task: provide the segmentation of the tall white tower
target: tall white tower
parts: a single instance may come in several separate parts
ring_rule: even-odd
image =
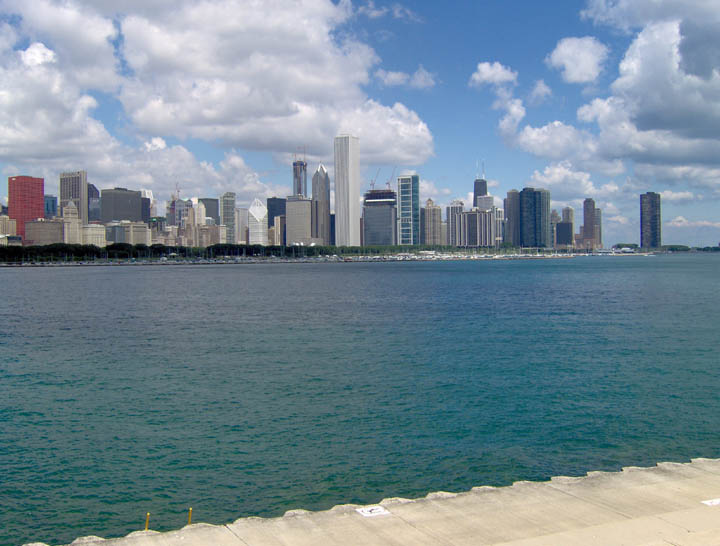
[[[348,135],[341,135],[336,137],[334,141],[335,198],[335,210],[336,246],[360,246],[360,182],[359,159],[359,138]]]

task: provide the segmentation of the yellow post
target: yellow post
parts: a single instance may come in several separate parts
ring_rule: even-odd
[[[148,531],[149,525],[150,512],[147,512],[146,514],[145,527],[145,531]]]
[[[188,525],[191,525],[192,517],[192,507],[190,507],[189,510],[188,521]]]

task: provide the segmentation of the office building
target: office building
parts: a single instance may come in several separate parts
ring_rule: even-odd
[[[585,198],[583,205],[583,225],[580,231],[581,234],[582,248],[593,250],[602,247],[601,238],[601,214],[600,209],[596,208],[593,198]]]
[[[16,220],[12,219],[6,215],[0,215],[0,235],[9,236],[17,236],[16,228],[17,224]]]
[[[460,242],[459,246],[468,247],[478,247],[497,248],[502,242],[503,236],[504,212],[500,209],[493,206],[490,210],[480,210],[476,207],[469,211],[464,211],[460,216]]]
[[[41,246],[59,243],[63,243],[63,223],[62,219],[47,220],[43,218],[39,218],[35,220],[30,220],[25,222],[25,235],[23,239],[23,244],[27,246]]]
[[[302,195],[288,196],[286,203],[285,226],[285,235],[287,246],[300,245],[308,245],[312,243],[312,200]]]
[[[114,188],[101,190],[100,205],[101,212],[100,216],[101,222],[105,224],[115,221],[127,220],[134,222],[142,221],[142,207],[141,192],[137,191],[129,190],[125,188]]]
[[[92,245],[101,248],[107,247],[106,234],[106,229],[104,225],[98,224],[93,224],[89,225],[85,225],[81,226],[81,237],[83,245]]]
[[[62,216],[61,220],[63,225],[63,243],[68,244],[82,244],[82,223],[77,210],[73,201],[68,201],[65,207],[62,208]]]
[[[303,160],[295,160],[293,163],[293,195],[300,195],[306,197],[308,196],[307,187],[307,163]]]
[[[97,222],[101,221],[101,197],[100,192],[95,185],[88,183],[88,222]]]
[[[268,242],[268,210],[259,199],[255,198],[248,210],[248,245],[258,245],[267,246]]]
[[[247,233],[248,227],[248,208],[237,207],[235,216],[236,234],[236,244],[247,244],[248,237]]]
[[[399,245],[415,245],[420,244],[420,209],[419,186],[419,175],[409,175],[407,176],[401,176],[397,178],[398,188],[397,196],[398,202],[398,233],[397,240]]]
[[[235,209],[236,211],[236,194],[233,192],[226,192],[221,195],[219,201],[220,224],[225,226],[226,230],[226,240],[228,244],[236,244]]]
[[[312,181],[313,221],[313,237],[319,239],[322,245],[330,245],[330,181],[328,173],[323,164],[320,164],[313,176]]]
[[[88,223],[88,190],[87,175],[86,171],[77,171],[75,172],[69,172],[61,173],[59,178],[60,196],[59,206],[61,213],[66,205],[71,201],[74,203],[82,225]]]
[[[271,197],[266,200],[267,205],[268,217],[268,222],[270,228],[274,225],[274,218],[280,216],[284,216],[286,212],[286,198]]]
[[[150,246],[152,243],[152,236],[151,231],[147,224],[143,222],[132,222],[124,220],[119,222],[111,222],[105,226],[106,234],[106,239],[108,244],[119,243],[124,243],[132,245],[143,245]]]
[[[44,218],[44,179],[27,176],[15,176],[8,178],[8,217],[16,221],[16,234],[25,239],[25,226],[26,222],[40,218]]]
[[[550,221],[550,194],[548,190],[526,187],[519,194],[519,221],[520,245],[524,247],[533,247],[548,248],[552,247],[552,235]],[[508,219],[508,230],[512,228]]]
[[[552,246],[555,247],[556,239],[556,228],[557,224],[561,221],[561,217],[558,213],[557,210],[553,209],[550,216],[551,234]]]
[[[359,138],[348,135],[340,135],[335,138],[334,143],[335,197],[335,241],[337,246],[360,246],[360,178],[359,155]]]
[[[602,237],[602,212],[600,208],[595,208],[595,215],[594,238],[598,249],[599,248],[603,248]]]
[[[660,194],[653,192],[649,192],[640,195],[641,230],[640,239],[642,248],[660,248],[662,245],[661,230],[661,198]]]
[[[198,201],[205,207],[205,211],[206,217],[213,219],[213,223],[218,226],[222,223],[220,218],[219,205],[219,200],[215,198],[200,198]]]
[[[450,205],[446,207],[446,212],[447,234],[446,244],[453,246],[460,246],[460,216],[464,210],[464,203],[459,200],[453,200]]]
[[[488,196],[487,185],[487,181],[483,178],[479,178],[474,181],[473,207],[477,207],[481,210],[490,210],[481,208],[478,204],[478,198],[484,196]]]
[[[51,195],[44,195],[44,218],[49,219],[56,217],[58,214],[58,201],[57,196]]]
[[[574,209],[570,207],[566,207],[562,209],[562,217],[561,221],[567,223],[573,224],[574,225]]]
[[[494,200],[493,196],[487,195],[482,196],[478,196],[475,201],[474,207],[481,211],[486,211],[491,209],[494,205]]]
[[[143,221],[148,222],[152,218],[157,216],[157,211],[156,202],[152,190],[140,189],[141,197],[143,200]],[[147,213],[145,211],[145,200],[147,200]],[[145,219],[146,214],[148,219]]]
[[[330,245],[332,246],[336,246],[336,238],[335,217],[335,213],[331,213],[330,216]]]
[[[363,246],[380,246],[395,245],[397,240],[397,195],[392,189],[373,189],[365,192],[363,204]]]
[[[521,246],[520,219],[520,195],[518,191],[513,189],[507,192],[507,195],[504,201],[504,209],[506,225],[505,232],[505,242],[515,247]]]
[[[573,243],[574,237],[574,227],[572,222],[561,221],[556,224],[556,248],[571,248],[575,245]]]
[[[436,205],[432,199],[427,199],[426,204],[423,210],[424,211],[423,242],[427,245],[444,245],[445,243],[442,237],[442,208]]]

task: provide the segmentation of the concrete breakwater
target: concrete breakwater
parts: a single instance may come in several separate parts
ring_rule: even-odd
[[[555,477],[547,482],[519,482],[507,487],[477,487],[462,493],[435,492],[419,499],[388,498],[373,506],[342,505],[320,512],[293,510],[278,518],[246,517],[225,525],[193,524],[172,532],[139,531],[122,538],[81,537],[72,542],[72,546],[198,546],[202,545],[235,546],[417,545],[440,546],[502,544],[514,546],[580,544],[614,545],[628,544],[689,546],[720,543],[720,459],[694,459],[688,463],[663,462],[649,468],[627,467],[620,472],[591,472],[583,477]],[[41,543],[24,546],[48,546]]]

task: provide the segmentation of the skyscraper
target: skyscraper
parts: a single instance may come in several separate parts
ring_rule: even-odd
[[[16,221],[16,234],[21,236],[25,241],[25,222],[40,218],[44,218],[45,209],[44,188],[44,179],[27,176],[15,176],[8,178],[8,217]]]
[[[236,194],[233,192],[227,192],[222,194],[219,200],[219,205],[220,219],[221,225],[226,225],[226,242],[229,244],[236,244],[235,212],[236,206]]]
[[[550,248],[552,245],[552,235],[550,221],[550,194],[548,190],[526,187],[519,193],[520,245],[526,247],[539,247]]]
[[[335,236],[337,246],[360,246],[360,201],[359,138],[348,135],[340,135],[335,138],[334,145],[335,193]]]
[[[293,195],[297,195],[308,196],[307,189],[307,163],[302,160],[297,160],[293,162]]]
[[[592,249],[596,248],[595,233],[595,227],[596,223],[595,218],[595,201],[591,198],[586,198],[583,203],[583,220],[582,233],[583,247],[587,249]]]
[[[658,248],[662,246],[661,233],[661,198],[660,194],[653,192],[648,192],[640,195],[641,229],[641,234],[640,239],[642,248]]]
[[[330,182],[328,173],[323,164],[320,164],[312,178],[313,221],[313,229],[312,236],[322,241],[323,245],[330,245]]]
[[[58,212],[58,201],[57,196],[51,195],[44,195],[44,216],[47,220],[57,216]]]
[[[479,178],[474,181],[474,187],[473,202],[472,207],[478,207],[478,197],[485,196],[487,195],[487,181],[483,178]]]
[[[507,192],[507,196],[504,202],[504,206],[506,225],[505,242],[515,246],[521,246],[520,221],[520,195],[518,191],[513,189]]]
[[[441,239],[442,230],[442,210],[440,206],[435,205],[432,199],[427,199],[424,211],[425,220],[424,225],[424,235],[423,239],[425,244],[430,245],[442,245],[446,243]]]
[[[115,188],[101,190],[100,207],[100,221],[105,224],[116,221],[128,220],[134,222],[142,221],[142,204],[140,191],[127,190],[126,188]]]
[[[268,242],[268,210],[259,199],[255,198],[248,211],[248,245],[260,245],[267,246]]]
[[[397,207],[397,195],[392,189],[372,189],[365,193],[363,211],[363,242],[365,246],[388,245],[395,245],[397,240]]]
[[[446,207],[447,237],[447,244],[453,246],[460,246],[460,216],[464,210],[464,203],[459,200],[453,200],[450,205]]]
[[[295,245],[309,245],[312,241],[312,200],[302,195],[288,196],[286,204],[285,224],[286,242],[288,246]]]
[[[101,212],[100,193],[96,186],[92,184],[88,184],[88,222],[97,222],[101,220]]]
[[[61,212],[70,201],[74,203],[77,210],[79,219],[83,225],[88,223],[88,194],[87,171],[66,172],[60,174],[59,184],[60,188],[60,201],[59,205]]]
[[[219,207],[219,199],[215,198],[200,198],[199,202],[203,204],[205,208],[206,216],[214,219],[215,225],[221,225]]]
[[[416,173],[415,175],[402,176],[398,177],[398,235],[397,240],[399,245],[415,245],[420,244],[420,210],[419,187],[419,177]]]

